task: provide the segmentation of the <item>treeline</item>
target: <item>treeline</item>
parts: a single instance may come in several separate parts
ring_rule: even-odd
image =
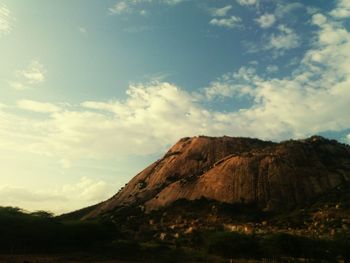
[[[54,257],[61,254],[64,258],[60,261],[75,261],[86,260],[90,262],[115,259],[118,260],[150,262],[188,262],[195,259],[202,262],[212,256],[165,244],[156,242],[140,243],[131,239],[128,233],[120,233],[119,226],[106,220],[86,221],[67,219],[60,217],[55,217],[51,214],[44,211],[40,211],[32,213],[24,211],[18,208],[8,207],[0,207],[0,259],[2,255],[45,255]]]
[[[75,250],[81,248],[83,249],[95,245],[99,243],[113,240],[119,238],[120,234],[115,225],[107,222],[93,221],[86,222],[80,221],[62,221],[47,212],[41,211],[30,213],[24,211],[18,208],[8,207],[0,207],[0,252],[5,253],[29,253],[33,250],[35,253],[42,252],[54,252],[60,250],[67,250],[71,249]]]

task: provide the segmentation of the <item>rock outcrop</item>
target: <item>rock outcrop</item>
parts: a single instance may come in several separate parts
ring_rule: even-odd
[[[203,197],[229,203],[244,202],[249,203],[254,202],[264,209],[271,210],[305,204],[311,200],[350,180],[350,146],[317,136],[304,140],[276,143],[247,138],[221,137],[217,138],[201,136],[192,138],[183,138],[168,151],[163,158],[155,162],[133,178],[130,182],[113,197],[99,205],[84,218],[91,218],[120,207],[131,206],[139,206],[149,211],[166,206],[179,199],[195,200]]]

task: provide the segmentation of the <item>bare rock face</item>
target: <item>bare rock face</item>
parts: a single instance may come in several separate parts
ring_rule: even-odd
[[[99,205],[84,218],[94,217],[122,206],[140,205],[148,211],[166,206],[179,199],[195,200],[203,197],[229,203],[244,202],[256,202],[263,208],[271,210],[302,204],[350,180],[350,147],[332,140],[328,140],[321,137],[315,136],[305,140],[276,143],[247,138],[219,137],[220,138],[200,136],[192,138],[183,138],[168,151],[163,158],[155,162],[133,178],[130,182],[113,197]]]

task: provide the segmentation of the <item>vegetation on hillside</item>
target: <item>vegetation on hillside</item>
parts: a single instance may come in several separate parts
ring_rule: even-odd
[[[332,210],[334,205],[333,201],[340,200],[333,192],[333,198],[328,198],[326,203],[316,203],[308,209],[296,210],[278,215],[261,211],[254,204],[236,204],[230,205],[204,199],[193,201],[179,200],[170,207],[159,210],[149,214],[144,214],[139,207],[128,207],[105,215],[97,220],[83,221],[78,219],[81,212],[54,218],[52,214],[42,211],[31,213],[12,207],[0,207],[0,254],[67,254],[79,252],[97,260],[102,258],[156,262],[222,262],[226,259],[236,258],[245,259],[278,259],[282,262],[293,259],[304,258],[317,262],[323,261],[332,263],[340,258],[346,261],[350,261],[350,238],[349,231],[337,232],[333,235],[302,235],[295,231],[295,227],[300,227],[300,220],[306,220],[313,213],[322,211],[326,214],[325,207]],[[342,199],[343,208],[337,210],[340,215],[348,214],[346,203],[348,199]],[[288,231],[281,231],[287,222],[295,222],[288,224]],[[280,225],[280,229],[271,227],[272,223],[276,225]]]
[[[89,221],[90,222],[76,221],[60,221],[51,214],[43,211],[31,213],[26,212],[18,208],[8,207],[0,207],[0,252],[7,253],[54,252],[60,250],[65,250],[89,247],[101,242],[107,242],[111,241],[120,235],[115,225],[107,222]]]

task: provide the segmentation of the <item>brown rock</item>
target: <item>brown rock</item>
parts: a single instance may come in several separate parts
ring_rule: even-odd
[[[201,136],[192,138],[184,138],[174,145],[163,158],[155,162],[133,178],[125,187],[110,199],[104,202],[85,217],[93,217],[122,206],[143,205],[147,212],[168,205],[181,198],[192,200],[203,197],[229,203],[242,202],[256,202],[262,207],[269,210],[301,204],[342,184],[350,181],[350,147],[332,140],[328,140],[321,137],[315,136],[305,140],[276,143],[246,138],[219,137],[219,138]]]

